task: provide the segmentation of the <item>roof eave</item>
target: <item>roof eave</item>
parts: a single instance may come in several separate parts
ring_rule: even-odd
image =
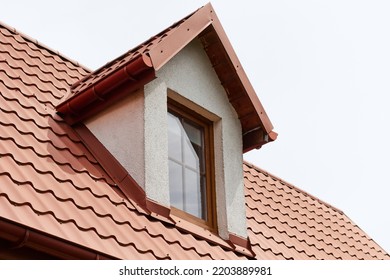
[[[0,240],[4,240],[8,242],[11,250],[16,250],[23,249],[24,247],[33,249],[58,258],[65,259],[117,259],[115,258],[98,252],[74,243],[50,235],[46,233],[35,230],[23,225],[18,224],[2,218],[0,220]]]
[[[125,93],[121,89],[126,88],[126,92],[132,92],[141,87],[155,78],[155,72],[152,66],[150,58],[144,54],[140,54],[127,64],[119,68],[106,77],[95,84],[92,84],[84,90],[72,96],[66,98],[66,99],[56,106],[57,112],[71,125],[81,121],[88,117],[93,115],[120,98]]]

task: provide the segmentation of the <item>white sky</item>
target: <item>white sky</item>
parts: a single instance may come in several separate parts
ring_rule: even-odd
[[[247,160],[329,203],[342,210],[370,236],[390,253],[390,184],[388,179],[390,155],[390,133],[388,128],[390,97],[390,2],[375,0],[310,0],[238,1],[216,0],[211,2],[244,68],[279,135],[278,140],[244,156]],[[203,5],[208,1],[159,0],[126,1],[122,0],[98,1],[69,0],[60,2],[50,1],[14,1],[1,1],[0,20],[35,39],[92,69],[97,68],[166,28]]]

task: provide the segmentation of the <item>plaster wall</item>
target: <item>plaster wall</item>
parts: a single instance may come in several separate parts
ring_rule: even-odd
[[[152,172],[147,172],[146,179],[146,186],[147,194],[156,199],[169,203],[169,197],[165,197],[169,192],[167,165],[167,134],[166,107],[167,95],[188,106],[214,121],[216,189],[218,226],[220,235],[226,238],[229,231],[243,237],[247,237],[243,176],[242,138],[241,125],[234,109],[231,105],[222,86],[201,44],[198,40],[194,40],[176,55],[157,72],[157,78],[145,87],[145,138],[153,141],[146,146],[146,150],[154,151],[145,157],[145,166],[151,168]],[[160,183],[158,191],[155,186],[148,186],[148,182]],[[161,172],[155,173],[153,172],[164,167],[165,177]],[[158,149],[161,145],[165,149]],[[158,194],[151,193],[157,190]]]
[[[131,94],[126,98],[120,102],[108,108],[84,123],[95,136],[111,153],[122,165],[129,173],[136,182],[142,187],[145,185],[145,176],[144,171],[145,167],[144,154],[144,95],[142,90]]]

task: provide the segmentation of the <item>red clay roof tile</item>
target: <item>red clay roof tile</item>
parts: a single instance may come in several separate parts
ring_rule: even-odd
[[[300,253],[304,252],[307,256],[322,259],[334,258],[339,259],[363,259],[388,258],[388,255],[383,256],[384,251],[370,239],[341,212],[289,184],[285,183],[248,163],[244,168],[247,203],[248,209],[247,214],[251,233],[262,239],[265,243],[258,243],[265,249],[273,250],[277,255],[279,251],[274,247],[282,247],[281,253],[296,250]],[[273,244],[274,248],[272,249],[269,244]],[[286,258],[295,257],[284,255]],[[270,246],[268,249],[266,243]]]
[[[31,230],[49,235],[59,240],[103,255],[109,258],[130,259],[247,259],[246,255],[236,252],[230,243],[213,234],[207,235],[192,224],[174,225],[157,220],[140,209],[135,202],[119,194],[113,181],[86,147],[74,129],[55,114],[55,106],[69,90],[69,86],[88,74],[87,70],[10,29],[0,25],[0,206],[0,219],[4,222],[17,224]],[[249,164],[244,165],[249,243],[255,259],[390,259],[389,255],[354,224],[340,211],[285,182]],[[75,85],[73,90],[79,90],[100,79],[136,55],[133,50],[133,54],[127,54]],[[163,40],[174,30],[175,26],[154,37],[136,51],[143,52],[157,42]],[[0,238],[4,238],[0,228]]]

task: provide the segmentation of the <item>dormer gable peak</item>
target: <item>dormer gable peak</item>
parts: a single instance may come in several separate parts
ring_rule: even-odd
[[[135,91],[156,78],[156,72],[160,69],[195,38],[199,39],[225,91],[229,101],[236,112],[241,123],[243,142],[243,151],[246,152],[276,139],[277,135],[273,130],[273,126],[246,75],[211,4],[204,6],[128,52],[93,72],[72,86],[69,93],[56,107],[58,113],[70,124],[74,124],[93,116],[130,93]]]

